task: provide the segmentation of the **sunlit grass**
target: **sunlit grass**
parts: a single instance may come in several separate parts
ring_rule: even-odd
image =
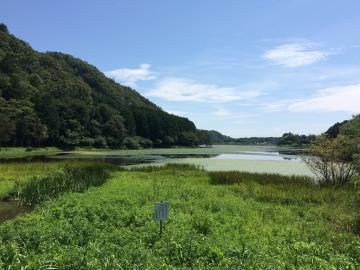
[[[56,174],[60,174],[64,172],[63,168],[67,168],[90,167],[96,165],[96,163],[89,161],[81,161],[76,162],[68,161],[58,161],[54,162],[9,162],[0,164],[0,199],[6,197],[10,196],[9,194],[16,192],[17,193],[29,182],[40,181],[36,179],[46,178],[52,175]]]
[[[207,172],[188,165],[172,165],[163,168],[151,167],[114,172],[112,178],[100,187],[92,188],[83,193],[70,193],[44,203],[31,214],[0,225],[0,269],[27,267],[37,269],[45,266],[63,269],[158,269],[181,268],[210,269],[358,269],[360,265],[359,207],[360,203],[359,190],[348,187],[335,189],[315,187],[307,184],[295,184],[295,178],[286,181],[286,176],[279,180],[274,176],[267,182],[258,175],[238,173],[236,181],[225,185],[221,183],[213,184]],[[163,236],[159,237],[159,224],[153,220],[154,201],[167,200],[170,204],[170,218],[165,224]]]

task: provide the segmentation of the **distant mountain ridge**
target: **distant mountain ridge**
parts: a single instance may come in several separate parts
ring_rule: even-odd
[[[183,145],[191,146],[208,142],[206,134],[197,130],[193,122],[186,118],[177,116],[167,113],[131,88],[123,86],[108,78],[95,67],[73,56],[57,52],[49,52],[43,53],[35,51],[25,42],[10,34],[4,24],[0,24],[0,146],[49,146],[70,147],[81,146],[123,148],[136,148],[141,147]]]

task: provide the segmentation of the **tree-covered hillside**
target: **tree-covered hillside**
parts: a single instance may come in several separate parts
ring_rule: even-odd
[[[81,60],[59,52],[51,52],[41,53],[34,50],[26,43],[10,34],[4,24],[0,24],[0,146],[56,146],[63,147],[86,146],[119,148],[126,147],[131,148],[155,146],[192,145],[203,143],[204,137],[190,120],[167,113],[129,87],[123,86],[108,78],[95,67]]]
[[[289,132],[290,133],[284,133],[280,139],[278,140],[277,145],[282,146],[293,146],[300,147],[309,145],[311,142],[315,140],[316,136],[314,135],[300,135]]]
[[[216,143],[220,144],[225,143],[229,143],[234,142],[235,139],[228,136],[224,135],[217,131],[213,130],[201,130],[206,133],[209,138],[211,142],[216,144]]]

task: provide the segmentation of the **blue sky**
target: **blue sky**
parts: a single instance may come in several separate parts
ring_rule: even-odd
[[[360,111],[360,1],[282,0],[253,1],[219,0],[161,0],[57,1],[38,1],[0,0],[0,21],[4,22],[12,33],[31,44],[34,49],[41,51],[60,51],[74,55],[94,65],[118,82],[131,86],[168,112],[188,117],[200,128],[218,130],[222,133],[236,137],[255,136],[278,136],[285,132],[306,133],[321,133],[334,123],[349,118]]]

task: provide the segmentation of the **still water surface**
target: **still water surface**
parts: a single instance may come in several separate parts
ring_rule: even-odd
[[[90,160],[106,162],[117,165],[126,167],[154,165],[158,166],[169,163],[182,163],[198,165],[209,171],[220,170],[235,170],[253,172],[304,175],[314,176],[310,170],[309,170],[298,154],[301,149],[271,146],[224,145],[216,145],[212,147],[190,148],[154,149],[132,150],[116,150],[80,151],[64,152],[53,156],[33,157],[24,159],[24,161],[32,161],[36,160],[41,161],[66,160]]]

